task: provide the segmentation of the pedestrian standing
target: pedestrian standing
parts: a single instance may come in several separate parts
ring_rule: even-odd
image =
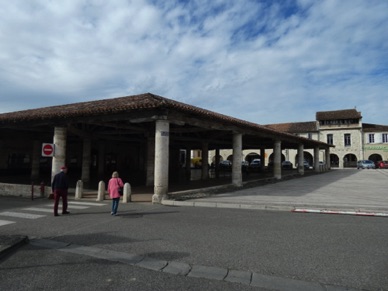
[[[107,190],[112,200],[112,208],[111,215],[117,215],[117,211],[120,199],[120,194],[119,190],[123,188],[124,186],[123,182],[121,178],[119,178],[119,175],[117,171],[112,172],[112,177],[109,181]]]
[[[68,184],[67,172],[68,170],[66,166],[63,166],[58,174],[55,175],[52,184],[52,191],[54,195],[54,216],[58,216],[58,207],[60,198],[62,198],[62,214],[69,214],[71,213],[67,211],[68,204],[67,199],[69,182]]]

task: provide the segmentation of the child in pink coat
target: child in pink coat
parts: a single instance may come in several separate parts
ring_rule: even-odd
[[[118,172],[116,171],[112,173],[112,177],[109,181],[107,190],[112,200],[112,208],[111,215],[117,215],[117,211],[120,199],[120,196],[119,189],[124,186],[123,182],[119,176]]]

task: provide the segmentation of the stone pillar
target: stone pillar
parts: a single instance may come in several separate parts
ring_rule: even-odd
[[[260,157],[261,155],[260,162],[260,167],[263,172],[265,165],[265,148],[260,148]]]
[[[304,146],[303,144],[299,144],[298,149],[298,170],[299,174],[304,175]]]
[[[154,194],[152,197],[152,203],[160,203],[167,195],[168,191],[169,157],[169,122],[166,120],[156,120],[155,137],[155,151],[154,186]]]
[[[219,171],[220,155],[220,150],[218,147],[215,151],[215,166],[214,164],[215,170],[215,177],[218,178],[219,178]]]
[[[242,154],[242,134],[236,132],[233,136],[233,152],[232,173],[232,184],[238,187],[242,187],[243,183],[242,182],[241,160]]]
[[[344,167],[344,156],[339,156],[339,163],[338,167],[339,169],[343,169]]]
[[[274,144],[274,158],[273,165],[274,177],[277,179],[281,179],[281,142],[280,140],[276,140]]]
[[[39,177],[40,167],[41,147],[41,144],[39,140],[34,140],[33,143],[32,155],[31,174],[31,179],[32,181],[36,181]]]
[[[314,171],[316,172],[320,172],[319,161],[319,147],[315,147],[314,150]]]
[[[209,178],[209,174],[208,157],[209,157],[208,144],[207,142],[203,142],[202,145],[202,158],[201,175],[201,179],[204,180],[208,180]]]
[[[330,156],[330,148],[326,148],[328,149],[325,149],[326,161],[326,170],[330,170],[331,169]]]
[[[98,155],[98,173],[99,179],[103,179],[104,177],[105,159],[105,144],[101,142],[100,142],[99,146]]]
[[[154,185],[154,180],[155,160],[155,138],[153,137],[148,137],[147,139],[147,143],[146,172],[146,186],[150,186]]]
[[[91,138],[87,137],[85,137],[83,141],[83,150],[82,163],[82,167],[81,180],[86,184],[90,182],[90,175],[91,155]]]
[[[186,182],[192,181],[191,180],[191,149],[190,147],[186,147],[185,165],[185,174]]]
[[[53,142],[55,147],[55,151],[54,156],[52,160],[52,166],[51,181],[52,181],[55,175],[59,172],[61,167],[65,165],[66,159],[66,149],[67,133],[67,129],[63,127],[55,127],[54,132],[54,137]]]

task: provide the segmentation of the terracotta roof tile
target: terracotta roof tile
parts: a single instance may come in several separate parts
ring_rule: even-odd
[[[185,114],[194,116],[210,122],[224,123],[229,125],[259,132],[271,134],[278,136],[287,137],[293,140],[297,139],[304,140],[302,137],[297,137],[285,131],[279,131],[272,128],[228,116],[190,105],[186,104],[149,93],[123,97],[70,104],[41,108],[27,110],[0,114],[0,125],[5,126],[9,124],[13,125],[38,122],[50,123],[52,121],[72,121],[78,117],[86,117],[127,113],[142,110],[163,109],[175,111]],[[315,141],[314,144],[327,145],[321,142]]]
[[[270,124],[264,125],[267,127],[278,131],[292,133],[314,132],[318,131],[316,121],[311,121],[313,122],[302,122],[288,123]]]
[[[388,134],[388,125],[381,125],[373,124],[363,123],[362,127],[364,132],[387,132]]]
[[[362,112],[359,112],[355,109],[347,109],[345,110],[329,111],[317,112],[316,115],[316,120],[318,121],[325,120],[329,120],[348,119],[358,119],[362,118],[361,113]]]
[[[163,97],[149,93],[144,94],[107,99],[85,102],[40,108],[0,114],[0,124],[4,124],[24,122],[45,121],[56,120],[61,119],[66,120],[70,120],[76,117],[101,115],[116,114],[147,109],[174,109],[181,112],[198,115],[209,120],[218,120],[245,126],[260,128],[267,131],[273,131],[273,130],[257,124],[231,117],[204,109],[176,101]]]

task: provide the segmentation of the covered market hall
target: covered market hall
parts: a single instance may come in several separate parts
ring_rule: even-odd
[[[215,177],[209,177],[210,163],[202,162],[199,171],[201,180],[218,179],[219,175],[220,151],[225,149],[233,151],[233,159],[228,183],[236,187],[243,187],[243,176],[241,164],[243,150],[250,149],[257,150],[263,157],[267,149],[273,151],[273,166],[270,173],[274,179],[282,179],[281,151],[285,149],[297,149],[299,162],[297,170],[300,175],[304,175],[303,160],[303,149],[314,149],[314,157],[319,157],[319,151],[324,150],[326,160],[330,160],[330,145],[317,141],[274,130],[261,125],[231,117],[149,93],[137,95],[40,108],[0,114],[0,183],[44,183],[49,186],[53,177],[63,165],[68,165],[70,177],[74,188],[76,181],[80,180],[91,188],[96,187],[99,181],[108,181],[113,171],[118,171],[123,180],[134,186],[143,186],[152,187],[152,203],[159,203],[168,197],[169,191],[176,184],[185,185],[190,190],[191,170],[191,151],[200,149],[203,161],[209,161],[209,151],[215,151]],[[42,148],[44,144],[53,145],[53,156],[42,156]],[[314,158],[314,169],[319,170],[319,158]]]

